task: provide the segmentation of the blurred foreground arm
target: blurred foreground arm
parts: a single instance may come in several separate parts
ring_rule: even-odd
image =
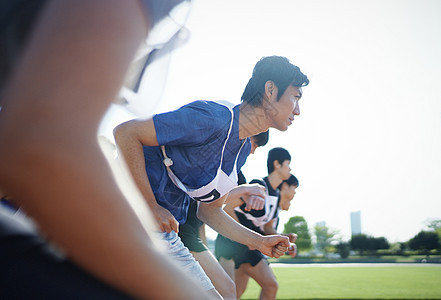
[[[138,298],[161,299],[202,299],[205,294],[195,283],[160,254],[149,237],[147,228],[143,225],[117,187],[106,161],[97,143],[97,131],[101,118],[120,88],[125,74],[138,46],[147,33],[148,21],[141,8],[141,3],[137,1],[105,0],[90,0],[79,3],[75,0],[49,1],[36,26],[24,52],[9,81],[0,101],[3,108],[0,114],[0,145],[8,145],[0,148],[0,186],[5,193],[13,197],[38,224],[44,233],[64,250],[73,261],[102,280]],[[146,207],[141,214],[150,215]]]

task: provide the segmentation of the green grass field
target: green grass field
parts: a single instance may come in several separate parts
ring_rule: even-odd
[[[327,266],[313,265],[293,265],[289,267],[277,267],[277,263],[271,265],[279,283],[279,288],[277,299],[441,299],[441,265],[399,265],[394,266],[389,264],[384,266],[379,265],[359,266],[342,266],[338,264]],[[261,289],[254,280],[250,280],[246,291],[241,299],[257,299]]]

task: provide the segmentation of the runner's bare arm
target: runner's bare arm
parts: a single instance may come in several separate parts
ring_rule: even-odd
[[[172,214],[169,211],[158,204],[151,188],[145,166],[145,162],[143,150],[143,146],[157,146],[158,144],[153,120],[151,118],[146,120],[132,120],[121,124],[116,127],[114,131],[115,140],[119,151],[122,155],[138,188],[150,207],[161,231],[170,232],[171,230],[178,232],[179,224]]]
[[[273,257],[280,257],[287,249],[289,245],[288,238],[279,235],[271,236],[263,236],[241,225],[227,214],[222,208],[224,202],[227,196],[225,196],[215,201],[210,203],[201,202],[198,208],[198,212],[197,214],[200,219],[219,233],[233,240],[246,245],[253,249],[256,249],[260,251],[264,254]]]
[[[264,186],[254,183],[252,184],[243,184],[236,187],[230,191],[226,199],[225,203],[227,206],[236,207],[246,203],[245,211],[249,211],[253,209],[258,210],[263,209],[265,202],[265,197],[266,195]],[[228,208],[225,210],[228,211]]]
[[[276,219],[271,219],[270,221],[265,224],[264,224],[263,228],[264,226],[264,233],[267,235],[271,235],[278,234],[276,230],[274,229],[273,224],[274,223]]]

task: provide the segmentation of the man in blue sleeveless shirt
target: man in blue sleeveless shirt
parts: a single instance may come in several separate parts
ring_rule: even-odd
[[[182,244],[177,235],[179,223],[185,223],[188,208],[190,201],[199,201],[197,217],[224,236],[258,250],[268,256],[279,257],[287,250],[289,243],[288,238],[278,235],[264,236],[246,228],[235,221],[225,213],[222,207],[229,191],[237,185],[237,174],[250,152],[249,137],[272,128],[285,131],[300,112],[298,102],[302,95],[302,87],[309,83],[308,78],[285,57],[271,56],[262,58],[257,64],[242,96],[242,103],[233,107],[227,104],[205,101],[197,101],[186,105],[175,111],[156,115],[146,120],[133,120],[119,125],[115,130],[115,139],[139,189],[154,213],[160,229],[162,238],[169,243],[170,254],[179,260],[192,272],[198,273],[196,263],[190,253],[181,250]],[[204,272],[199,277],[205,289],[217,293]]]
[[[236,287],[234,282],[228,272],[230,269],[234,271],[234,267],[224,271],[225,266],[220,264],[216,258],[206,245],[205,224],[198,219],[196,214],[198,205],[198,201],[191,201],[187,215],[187,220],[185,224],[180,224],[178,234],[181,240],[201,266],[215,287],[222,297],[227,298],[236,297]],[[226,203],[238,198],[247,203],[246,210],[256,209],[262,209],[265,202],[265,188],[261,185],[256,184],[252,185],[246,184],[246,179],[240,170],[238,177],[238,187],[232,190],[229,194]],[[268,130],[257,135],[250,137],[251,150],[250,154],[254,153],[258,147],[264,146],[268,142],[269,134]]]

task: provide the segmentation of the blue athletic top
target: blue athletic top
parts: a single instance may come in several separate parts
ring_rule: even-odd
[[[174,111],[155,115],[153,120],[159,145],[165,145],[167,154],[173,161],[171,168],[174,174],[187,186],[193,188],[199,188],[210,182],[215,176],[221,160],[221,154],[223,145],[227,136],[231,120],[231,111],[225,106],[216,102],[204,101],[195,101]],[[144,146],[144,153],[146,169],[152,189],[159,204],[170,211],[180,224],[185,223],[189,204],[193,200],[170,180],[163,162],[163,157],[160,147]],[[222,166],[222,170],[228,175],[232,172],[236,156],[243,142],[239,137],[239,105],[233,108],[234,116],[231,133],[226,145]],[[252,148],[248,137],[240,153],[237,162],[237,172],[243,166]]]

